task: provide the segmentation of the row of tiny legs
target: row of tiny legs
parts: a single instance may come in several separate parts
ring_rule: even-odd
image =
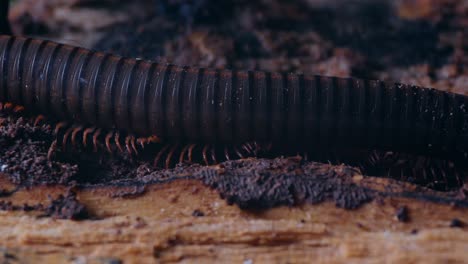
[[[217,164],[219,161],[257,156],[257,153],[260,147],[256,142],[250,142],[234,146],[223,146],[222,156],[220,158],[219,147],[212,144],[187,144],[175,143],[161,144],[162,140],[158,136],[142,137],[137,137],[133,135],[122,136],[120,132],[116,131],[112,131],[104,133],[102,129],[94,127],[90,127],[86,128],[80,125],[69,125],[64,122],[60,122],[55,126],[54,133],[56,138],[51,145],[48,152],[48,158],[52,159],[53,155],[59,146],[65,151],[67,146],[71,145],[75,149],[80,142],[85,148],[91,143],[95,152],[103,146],[110,154],[117,152],[121,153],[126,152],[132,156],[138,156],[140,151],[144,150],[149,144],[158,144],[158,146],[153,163],[157,167],[161,166],[168,168],[174,163],[174,159],[178,159],[179,163],[187,162],[192,164],[195,160],[195,157],[201,157],[202,162],[207,165]]]
[[[71,124],[64,122],[60,122],[55,125],[54,131],[55,139],[49,148],[47,156],[51,161],[57,150],[65,151],[70,146],[75,150],[80,144],[85,147],[92,146],[93,151],[96,152],[100,149],[104,149],[111,154],[118,152],[122,153],[125,152],[132,156],[136,156],[149,145],[157,144],[159,147],[155,153],[154,166],[170,167],[178,156],[178,163],[188,162],[192,163],[196,160],[207,165],[217,164],[222,161],[227,160],[257,156],[259,150],[265,147],[260,145],[255,142],[249,142],[242,144],[226,146],[220,146],[212,144],[183,144],[179,143],[163,144],[161,139],[155,135],[147,137],[137,137],[133,135],[127,135],[123,136],[119,131],[106,131],[100,128]],[[8,113],[20,114],[24,111],[24,107],[16,105],[12,103],[0,103],[0,111]],[[37,127],[46,121],[46,116],[39,115],[34,118],[33,126]]]

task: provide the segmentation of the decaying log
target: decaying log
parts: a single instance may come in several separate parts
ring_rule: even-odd
[[[429,197],[445,197],[449,195],[426,190],[424,199],[404,198],[405,193],[414,192],[417,187],[386,179],[354,175],[353,180],[356,185],[377,192],[392,191],[393,195],[382,195],[354,210],[345,210],[330,201],[316,205],[306,204],[292,207],[282,206],[267,210],[242,210],[220,198],[219,193],[194,179],[180,179],[146,185],[144,189],[128,184],[109,186],[74,187],[47,186],[19,189],[4,176],[0,179],[4,195],[0,200],[4,211],[0,211],[0,237],[3,260],[15,259],[20,261],[58,263],[86,260],[90,263],[131,263],[170,262],[217,262],[254,263],[277,262],[306,263],[313,258],[317,263],[374,261],[379,262],[461,262],[466,258],[467,232],[463,225],[468,222],[467,208],[453,204],[430,202]]]

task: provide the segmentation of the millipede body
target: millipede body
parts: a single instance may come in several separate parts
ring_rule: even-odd
[[[30,111],[39,113],[86,127],[117,131],[138,137],[156,137],[162,142],[213,144],[241,144],[247,142],[259,142],[286,149],[345,148],[403,149],[418,152],[466,153],[468,148],[468,97],[462,95],[409,85],[388,83],[380,81],[305,75],[300,74],[196,68],[155,63],[143,60],[132,59],[43,40],[0,35],[0,102],[9,102],[23,106]]]

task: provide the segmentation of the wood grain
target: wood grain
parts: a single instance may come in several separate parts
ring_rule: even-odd
[[[78,200],[86,206],[92,218],[84,221],[60,220],[41,216],[40,212],[0,212],[0,259],[22,262],[77,263],[167,263],[175,262],[192,263],[232,262],[237,263],[309,263],[312,259],[316,263],[375,263],[390,262],[461,263],[467,258],[468,238],[466,229],[449,227],[453,218],[468,222],[467,210],[451,206],[403,198],[381,198],[352,211],[337,208],[331,203],[308,205],[293,208],[281,207],[260,212],[243,211],[234,206],[227,205],[214,191],[193,180],[178,180],[170,183],[147,186],[143,194],[132,198],[111,198],[115,192],[132,192],[134,187],[96,187],[77,190]],[[49,200],[68,191],[63,187],[44,187],[27,190],[19,190],[11,196],[0,199],[20,205],[40,203],[47,204]],[[366,186],[400,185],[390,180],[371,178],[365,178]],[[402,206],[408,207],[409,221],[405,223],[397,220],[396,213]],[[8,189],[8,183],[3,177],[1,184]]]

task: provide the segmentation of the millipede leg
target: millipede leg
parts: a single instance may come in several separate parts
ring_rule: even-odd
[[[209,164],[207,156],[207,151],[209,147],[209,145],[205,145],[202,151],[202,153],[203,159],[206,165],[210,165]]]
[[[258,146],[257,142],[246,142],[247,146],[251,149],[252,156],[256,157],[258,155],[259,145]]]
[[[115,143],[118,148],[120,152],[124,152],[123,148],[120,143],[120,134],[121,133],[117,132],[116,131],[114,139]]]
[[[175,145],[171,148],[165,161],[165,168],[167,169],[169,168],[171,163],[172,157],[174,155],[176,148],[177,150],[178,144]]]
[[[90,128],[88,128],[84,130],[83,135],[83,144],[86,148],[87,144],[87,137],[89,134],[94,132],[96,128],[92,127]]]
[[[98,138],[100,135],[102,130],[100,129],[98,129],[94,132],[93,137],[93,142],[94,152],[97,152],[98,148]]]
[[[52,157],[56,150],[57,144],[57,140],[54,140],[50,146],[47,153],[47,159],[50,160],[52,159]]]
[[[139,153],[137,149],[136,142],[135,144],[136,139],[135,136],[132,135],[130,138],[130,143],[132,148],[136,155],[140,154]]]
[[[431,174],[431,178],[434,178],[434,175],[436,175],[436,173],[433,167],[430,168]]]
[[[261,151],[261,145],[257,142],[256,141],[252,144],[254,144],[254,155],[257,156],[259,151],[260,149]]]
[[[426,180],[427,178],[427,170],[428,169],[424,168],[422,170],[423,179]]]
[[[65,122],[59,122],[56,126],[54,130],[55,135],[58,135],[59,131],[63,128],[67,126],[67,123]]]
[[[3,109],[1,110],[7,110],[7,111],[11,110],[11,109],[13,106],[13,104],[9,102],[7,102],[3,104]]]
[[[155,135],[153,135],[147,138],[148,140],[148,142],[153,143],[159,143],[162,141]]]
[[[138,137],[137,142],[141,147],[143,150],[145,147],[146,142],[147,144],[147,138],[139,138]]]
[[[153,163],[154,167],[157,167],[161,158],[164,153],[170,146],[171,145],[165,145],[158,153]]]
[[[254,153],[255,150],[254,149],[252,145],[248,142],[243,144],[242,149],[244,149],[247,156],[255,156]]]
[[[214,149],[217,149],[213,146],[211,149],[211,155],[212,161],[215,163],[213,164],[217,164],[218,163],[216,157],[216,150]]]
[[[251,142],[248,142],[244,144],[249,150],[250,154],[251,153],[255,151],[255,149],[252,145]]]
[[[379,158],[378,155],[376,151],[372,151],[372,152],[369,157],[368,160],[369,160],[369,164],[372,166],[375,166],[377,163]]]
[[[68,139],[68,138],[70,135],[74,128],[72,127],[71,127],[67,129],[63,137],[62,144],[62,150],[64,151],[66,150],[66,146]]]
[[[225,146],[224,149],[224,153],[226,160],[230,160],[229,151],[227,146]]]
[[[84,127],[83,126],[79,126],[75,128],[74,127],[71,138],[72,146],[75,147],[76,147],[76,139],[78,132],[82,131]]]
[[[111,137],[112,139],[113,133],[114,132],[109,132],[105,137],[105,144],[107,149],[109,153],[113,153],[110,142]]]
[[[128,134],[125,139],[125,146],[128,153],[128,154],[132,155],[132,150],[130,146],[130,137]]]
[[[193,161],[193,149],[195,148],[196,144],[191,144],[193,145],[190,145],[188,153],[188,158],[190,163],[194,162]]]
[[[241,147],[243,149],[246,151],[247,155],[250,155],[251,154],[251,150],[250,149],[246,144],[242,144]]]
[[[34,126],[38,126],[40,122],[44,120],[45,118],[46,117],[42,115],[38,115],[34,120]]]
[[[234,146],[234,150],[235,152],[238,156],[238,157],[242,159],[245,158],[244,156],[240,151],[237,146]]]
[[[185,153],[187,152],[189,147],[191,146],[189,145],[187,145],[183,147],[180,154],[179,159],[179,163],[185,162],[184,161]]]
[[[22,106],[16,106],[13,108],[13,112],[16,113],[18,113],[23,112],[25,108]]]
[[[441,168],[442,169],[439,169],[440,172],[443,176],[443,178],[446,184],[447,183],[449,182],[448,175],[447,171],[445,171]],[[457,178],[456,175],[455,178]]]

